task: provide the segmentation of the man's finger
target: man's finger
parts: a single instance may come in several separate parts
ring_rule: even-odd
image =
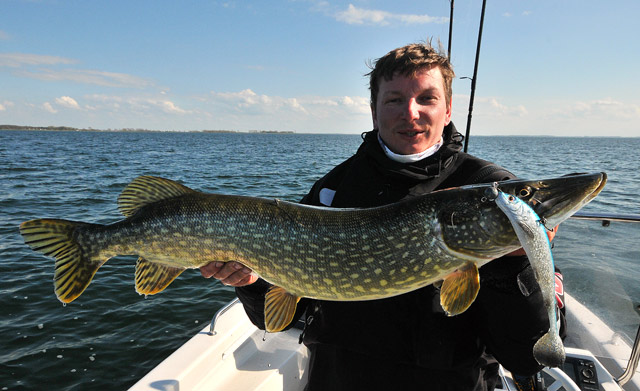
[[[201,273],[203,277],[208,278],[209,278],[215,275],[224,266],[224,262],[212,262],[199,268]]]

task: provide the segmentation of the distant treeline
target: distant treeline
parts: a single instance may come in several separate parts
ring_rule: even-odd
[[[156,130],[151,130],[139,128],[106,129],[82,128],[77,128],[65,126],[52,126],[40,127],[16,125],[0,125],[0,130],[23,131],[72,131],[95,132],[163,132]],[[185,132],[217,133],[263,133],[286,134],[291,134],[295,132],[291,131],[258,130],[241,131],[232,130],[186,130]]]

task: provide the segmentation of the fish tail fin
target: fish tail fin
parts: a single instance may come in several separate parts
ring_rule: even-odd
[[[30,246],[33,250],[55,258],[54,287],[57,298],[64,303],[69,303],[81,295],[91,281],[96,272],[107,259],[101,260],[93,260],[89,255],[91,246],[82,242],[78,233],[79,229],[89,226],[92,224],[55,219],[38,219],[24,222],[20,225],[20,232],[26,244]]]
[[[535,344],[533,348],[533,354],[535,359],[542,365],[550,367],[558,367],[562,366],[565,360],[565,352],[563,342],[557,333],[552,330],[550,330],[539,339]]]

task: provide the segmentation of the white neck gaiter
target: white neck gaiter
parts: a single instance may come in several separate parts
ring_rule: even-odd
[[[422,152],[414,154],[405,155],[397,154],[393,152],[386,146],[384,142],[378,134],[378,140],[381,146],[387,157],[397,162],[404,163],[410,163],[419,161],[425,158],[434,154],[439,150],[443,143],[443,138],[441,137],[439,142]]]

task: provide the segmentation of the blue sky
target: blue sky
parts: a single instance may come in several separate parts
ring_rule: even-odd
[[[150,1],[0,0],[0,124],[110,128],[139,128],[165,130],[229,129],[234,130],[277,130],[324,133],[358,133],[371,129],[366,74],[368,61],[381,56],[393,48],[432,37],[447,44],[449,0],[407,1],[358,1],[284,0],[260,1]],[[488,0],[472,126],[474,135],[640,136],[640,29],[636,21],[640,15],[640,1],[606,1]],[[462,132],[465,128],[471,81],[459,77],[472,77],[481,1],[459,0],[455,2],[452,60],[458,77],[454,82],[454,121]]]

